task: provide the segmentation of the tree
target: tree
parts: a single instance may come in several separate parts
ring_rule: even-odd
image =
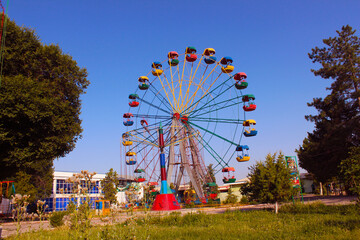
[[[208,175],[212,182],[216,183],[215,172],[214,174],[213,164],[209,164],[207,167]]]
[[[80,118],[81,102],[80,98],[89,84],[86,69],[80,68],[70,55],[63,53],[59,46],[51,44],[47,45],[42,44],[35,32],[29,28],[17,26],[14,21],[8,21],[6,35],[6,42],[3,54],[3,76],[0,88],[0,179],[14,179],[16,173],[20,171],[31,176],[30,182],[36,187],[36,198],[43,198],[52,193],[53,163],[55,158],[62,157],[73,150],[77,141],[81,136],[82,131]]]
[[[230,187],[228,190],[228,192],[226,198],[224,202],[226,204],[234,204],[238,202],[238,197],[233,193],[233,189]]]
[[[116,197],[117,191],[116,187],[118,183],[118,176],[117,172],[112,169],[114,168],[110,168],[109,172],[107,172],[105,178],[102,180],[101,181],[102,190],[104,194],[104,198],[107,200],[110,200],[111,203],[116,203]]]
[[[305,138],[302,145],[296,150],[299,158],[299,165],[314,175],[317,180],[324,182],[339,176],[339,167],[341,160],[347,158],[349,149],[354,146],[359,146],[360,142],[360,71],[360,39],[355,35],[355,31],[349,25],[342,27],[342,31],[337,31],[338,36],[333,38],[324,39],[323,43],[327,46],[322,48],[315,47],[309,55],[310,59],[315,63],[320,63],[322,67],[317,70],[311,69],[315,76],[333,80],[332,85],[326,89],[332,91],[324,99],[320,98],[314,98],[308,106],[317,108],[318,115],[311,115],[305,116],[306,120],[315,123],[315,130]]]
[[[270,155],[269,153],[266,157],[265,162],[258,162],[254,165],[249,168],[250,172],[248,176],[250,182],[245,187],[241,189],[243,195],[245,195],[252,201],[256,201],[264,203],[275,203],[275,213],[278,213],[278,202],[289,200],[292,195],[293,195],[294,191],[290,180],[291,176],[290,171],[286,164],[284,157],[282,153],[276,154]]]
[[[341,163],[340,168],[341,166],[341,172],[343,176],[343,179],[349,188],[349,190],[356,194],[358,197],[358,203],[360,206],[360,147],[354,147],[350,149],[349,156],[348,158],[343,160]]]

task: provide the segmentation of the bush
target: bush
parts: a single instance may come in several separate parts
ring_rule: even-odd
[[[238,202],[238,198],[237,196],[233,194],[233,192],[232,188],[230,188],[229,187],[228,194],[225,201],[224,200],[224,204],[234,204]]]
[[[249,204],[249,201],[247,197],[246,196],[242,196],[241,200],[240,198],[240,203],[243,204]]]
[[[61,211],[57,212],[53,212],[50,217],[50,225],[53,227],[58,227],[64,225],[63,218],[67,213],[66,211]]]

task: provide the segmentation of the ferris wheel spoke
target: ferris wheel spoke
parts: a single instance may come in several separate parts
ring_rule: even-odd
[[[176,66],[174,73],[173,73],[172,69],[172,65],[170,63],[170,68],[171,84],[171,90],[173,95],[174,101],[174,105],[175,103],[175,99],[176,101],[176,108],[180,107],[179,106],[179,104],[177,100],[176,99],[175,93],[174,80],[174,74],[175,76],[178,71],[179,67],[179,65]],[[180,80],[180,92],[181,90],[181,78]],[[164,76],[166,76],[165,74]],[[170,88],[170,85],[169,86]]]
[[[173,97],[173,102],[171,102],[168,92],[166,91],[166,87],[161,79],[160,75],[159,77],[158,75],[158,79],[159,79],[162,86],[164,92],[168,99],[168,100],[172,107],[173,111],[174,112],[175,112],[177,104],[176,98],[175,96],[174,89],[172,89],[168,80],[165,74],[165,73],[163,74],[165,81],[166,79],[166,81],[168,88],[170,91]]]
[[[155,174],[155,177],[153,178],[157,178],[160,176],[156,174],[155,171],[156,167],[155,169],[155,166],[152,172],[150,176],[149,174],[149,183],[151,179],[152,179],[154,174]],[[155,163],[155,165],[159,165],[158,164],[160,158],[158,158],[158,159]],[[159,150],[155,155],[154,153],[154,157],[157,156],[158,156],[159,152]],[[151,162],[150,162],[147,167],[148,168]]]
[[[168,115],[172,114],[170,112],[163,109],[158,106],[155,105],[143,99],[138,97],[137,99],[138,99],[143,102],[161,111],[170,114]]]
[[[166,96],[167,100],[167,101],[171,106],[172,111],[173,111],[174,113],[175,109],[169,97],[168,92],[167,92],[162,80],[161,79],[159,75],[157,78],[157,80],[158,78],[161,84],[162,88],[162,89],[164,92]]]
[[[231,141],[219,135],[204,128],[191,122],[188,122],[189,124],[198,128],[208,133],[212,134],[212,135],[217,137],[227,142],[236,146],[238,145],[238,144]]]
[[[204,106],[204,105],[197,109],[192,111],[188,116],[190,117],[191,116],[196,113],[205,109],[214,107],[218,106],[224,103],[224,104],[225,105],[218,109],[222,109],[227,106],[226,104],[234,101],[240,98],[242,98],[242,95],[239,95],[239,96],[226,100],[210,105]],[[243,102],[234,102],[234,104],[228,106],[231,106],[242,103]],[[210,108],[209,111],[202,114],[204,114],[211,113]],[[214,111],[216,111],[215,109]],[[196,114],[195,116],[197,116]]]
[[[155,147],[156,146],[151,146],[150,150],[146,153],[142,160],[138,165],[138,168],[140,166],[142,162],[145,162],[145,160],[149,154],[151,152],[152,152]],[[152,161],[155,157],[155,154],[152,159],[152,160],[150,160],[149,164],[146,165],[145,170],[147,168]],[[157,147],[156,149],[158,149]]]
[[[217,167],[219,165],[223,167],[228,166],[228,163],[222,159],[220,155],[208,144],[209,143],[202,138],[200,134],[194,137],[198,140],[198,141],[203,147],[214,159],[217,163]],[[200,137],[202,141],[200,141],[199,137]]]
[[[236,119],[232,119],[216,118],[205,118],[193,117],[189,120],[194,121],[208,122],[225,123],[237,124],[241,124],[246,120]]]
[[[182,73],[180,78],[179,65],[177,66],[179,81],[179,94],[178,99],[177,101],[180,106],[177,107],[181,107],[182,105],[182,84],[184,80],[184,73],[186,66],[186,59],[184,58],[183,62]],[[193,67],[193,64],[192,65]]]
[[[189,106],[184,110],[181,112],[185,113],[196,104],[206,97],[208,96],[216,90],[222,86],[222,84],[219,85],[214,88],[214,89],[209,92],[209,91],[198,99],[198,100]],[[232,87],[232,85],[230,85],[227,89],[216,96],[218,96],[222,95],[224,93]],[[224,84],[234,77],[232,76],[230,77],[226,80],[225,80],[223,84]],[[207,103],[208,105],[208,102]]]
[[[194,134],[188,135],[185,137],[175,141],[176,142],[169,142],[164,146],[166,147],[176,144],[190,138],[194,136],[198,135],[200,134],[196,132],[192,133]]]
[[[224,106],[214,109],[209,109],[209,111],[200,113],[194,116],[191,117],[193,118],[197,118],[199,116],[205,115],[209,113],[218,111],[223,110],[227,108],[231,107],[235,105],[237,105],[243,102],[236,102],[225,106]],[[189,116],[190,118],[190,115]]]
[[[220,77],[222,73],[220,73],[216,78],[204,92],[203,90],[203,95],[206,95],[207,93],[219,78]],[[201,83],[200,83],[197,90],[201,87],[202,89],[202,84],[204,83],[206,79]],[[199,102],[195,104],[194,105],[191,110],[195,109],[196,107],[199,103]],[[195,95],[194,98],[191,100],[190,105],[192,105],[192,104],[195,99]],[[196,93],[197,92],[193,93],[196,94]],[[200,97],[201,99],[201,96]]]
[[[142,114],[133,114],[133,116],[139,118],[154,119],[161,119],[168,120],[172,118],[168,116],[155,115],[143,114]],[[170,113],[169,114],[170,116]]]
[[[147,143],[147,144],[155,146],[158,146],[157,140],[158,141],[157,137],[156,137],[159,124],[161,124],[161,122],[157,122],[153,124],[148,126],[149,128],[150,126],[153,127],[146,130],[148,131],[146,131],[149,135],[150,136],[146,136],[143,129],[136,129],[129,132],[130,136],[137,138],[139,140],[135,140],[133,141],[139,143],[131,149],[136,149],[139,145]],[[166,122],[165,121],[164,127],[170,125],[168,124],[172,121],[170,120]],[[152,141],[150,140],[152,137]],[[141,137],[137,136],[140,135]]]
[[[201,57],[199,61],[198,62],[195,72],[193,74],[193,63],[191,63],[191,71],[189,77],[189,81],[186,93],[185,94],[181,101],[181,106],[180,110],[181,112],[184,107],[184,102],[185,98],[187,103],[188,101],[190,92],[190,88],[193,82],[199,68],[201,64],[202,58],[203,60],[203,55],[201,55]],[[184,70],[183,68],[183,72],[184,74]],[[182,78],[183,80],[183,75]]]
[[[153,130],[153,128],[158,129],[159,124],[164,122],[164,121],[158,121],[157,122],[147,125],[146,128],[148,128],[149,132],[151,130]],[[134,114],[137,118],[143,118],[148,117],[150,118],[156,115],[150,115]],[[129,131],[128,133],[136,132],[138,133],[146,129],[142,126],[141,128],[134,129]],[[167,125],[171,122],[171,118],[167,117],[161,118],[163,117],[159,117],[159,119],[165,119],[165,125]],[[154,117],[154,119],[158,119],[157,117]]]
[[[231,88],[234,86],[231,85],[229,86],[224,90],[222,91],[218,94],[216,95],[215,93],[214,95],[210,100],[205,102],[204,105],[201,106],[200,109],[205,107],[206,106],[210,103],[214,101],[216,99],[221,96],[225,93]],[[194,104],[196,105],[192,107],[190,111],[190,112],[194,111],[194,110],[196,107],[200,102],[199,100],[198,103]]]
[[[172,111],[171,106],[168,102],[166,98],[162,95],[160,91],[158,91],[153,85],[149,88],[150,90],[154,95],[161,103],[161,104],[165,104],[164,105],[170,112]],[[162,99],[159,98],[161,97]]]

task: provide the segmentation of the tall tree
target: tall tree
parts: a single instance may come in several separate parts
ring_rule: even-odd
[[[111,203],[116,203],[116,197],[117,191],[116,186],[117,186],[119,181],[117,172],[112,169],[114,168],[110,168],[109,172],[107,172],[105,178],[102,180],[101,181],[102,190],[104,194],[104,198],[107,200],[110,200]]]
[[[315,76],[333,80],[332,85],[326,89],[332,91],[324,98],[314,98],[308,106],[317,108],[318,114],[305,116],[306,120],[315,123],[315,130],[305,138],[302,145],[297,151],[299,159],[299,165],[303,168],[314,174],[315,178],[320,181],[326,181],[339,175],[339,165],[342,159],[347,158],[350,147],[359,146],[360,140],[360,51],[360,39],[355,35],[355,31],[349,25],[342,27],[342,31],[337,31],[338,36],[332,38],[324,39],[323,43],[327,46],[322,48],[315,47],[309,55],[309,58],[315,63],[320,63],[322,67],[317,70],[311,69]]]
[[[80,118],[81,102],[80,98],[89,84],[86,69],[80,68],[70,55],[63,53],[59,46],[52,44],[48,45],[42,44],[35,32],[29,28],[17,26],[14,21],[8,21],[5,46],[3,56],[3,77],[0,89],[0,179],[10,179],[15,177],[16,173],[20,171],[31,176],[31,183],[36,187],[38,198],[51,194],[51,182],[53,171],[53,159],[62,157],[73,150],[76,142],[81,136],[82,131]]]
[[[285,201],[290,199],[294,192],[290,179],[291,177],[290,170],[287,166],[284,157],[282,153],[278,154],[272,154],[274,155],[268,154],[264,162],[258,162],[254,165],[249,168],[250,172],[249,171],[248,177],[250,181],[245,187],[241,189],[242,194],[248,196],[249,199],[265,203],[275,203],[275,213],[278,213],[278,202]]]

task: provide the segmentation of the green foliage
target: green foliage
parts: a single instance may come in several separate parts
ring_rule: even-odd
[[[110,168],[109,172],[107,172],[105,178],[102,180],[101,181],[102,190],[104,195],[104,197],[106,200],[110,200],[111,203],[116,203],[116,197],[117,191],[116,187],[118,184],[118,176],[117,172],[112,169],[114,168]]]
[[[37,190],[32,180],[32,176],[22,171],[19,171],[16,175],[14,180],[15,180],[16,193],[18,193],[22,195],[29,195],[29,202],[34,202],[36,199]]]
[[[53,212],[50,217],[50,225],[53,227],[58,227],[64,225],[63,219],[66,214],[67,216],[67,211],[60,211],[58,212]]]
[[[195,203],[192,201],[188,201],[186,202],[185,203],[185,208],[194,208],[195,207]]]
[[[302,145],[297,151],[299,159],[299,166],[314,174],[316,179],[322,182],[326,182],[332,178],[340,176],[338,170],[341,160],[347,158],[350,147],[356,146],[360,146],[360,57],[360,39],[355,35],[355,31],[349,25],[342,27],[342,31],[337,31],[338,36],[333,38],[324,39],[323,43],[327,46],[322,48],[315,47],[309,55],[310,59],[315,63],[321,63],[321,68],[317,70],[311,69],[315,76],[319,76],[333,81],[331,85],[328,89],[332,92],[324,98],[314,98],[312,103],[308,103],[308,107],[314,107],[318,111],[318,115],[311,115],[305,116],[306,120],[314,122],[316,129],[305,138]]]
[[[249,200],[248,200],[247,196],[242,196],[240,200],[240,203],[243,204],[249,204]]]
[[[250,182],[249,184],[244,186],[241,190],[243,195],[247,195],[250,201],[254,200],[259,201],[265,203],[273,203],[288,200],[292,195],[294,191],[290,181],[290,171],[287,167],[282,153],[278,154],[267,154],[265,162],[258,162],[254,165],[249,168],[250,172],[248,175]]]
[[[87,239],[89,235],[89,230],[91,226],[92,211],[90,207],[91,203],[90,201],[89,190],[93,188],[95,183],[92,179],[96,172],[90,172],[86,170],[82,170],[81,173],[72,174],[74,175],[66,180],[72,184],[73,188],[73,194],[72,198],[76,199],[80,199],[80,205],[77,205],[77,203],[69,204],[67,211],[69,214],[70,228],[75,230],[76,232],[80,234],[81,238]],[[70,233],[70,238],[74,238],[73,237]]]
[[[224,204],[234,204],[238,202],[238,198],[237,196],[233,194],[233,189],[230,187],[228,190],[227,196],[225,202],[224,200]]]
[[[3,54],[3,76],[0,89],[0,174],[1,179],[13,179],[16,173],[21,171],[31,176],[30,182],[39,190],[31,197],[43,198],[51,194],[52,187],[53,162],[55,158],[62,157],[73,150],[76,142],[79,138],[82,131],[79,118],[81,107],[80,95],[84,93],[89,83],[86,78],[87,74],[85,69],[79,68],[70,55],[63,53],[59,46],[53,44],[49,45],[42,44],[34,31],[28,28],[17,26],[14,21],[8,21],[6,36],[6,42]]]
[[[211,181],[212,182],[216,183],[216,180],[214,171],[213,164],[209,164],[207,167],[207,169],[208,175]]]
[[[356,194],[359,198],[358,200],[360,204],[360,147],[354,147],[350,149],[349,156],[348,158],[343,160],[341,163],[340,167],[342,175],[343,175],[343,179],[348,186],[349,186],[349,190]]]

